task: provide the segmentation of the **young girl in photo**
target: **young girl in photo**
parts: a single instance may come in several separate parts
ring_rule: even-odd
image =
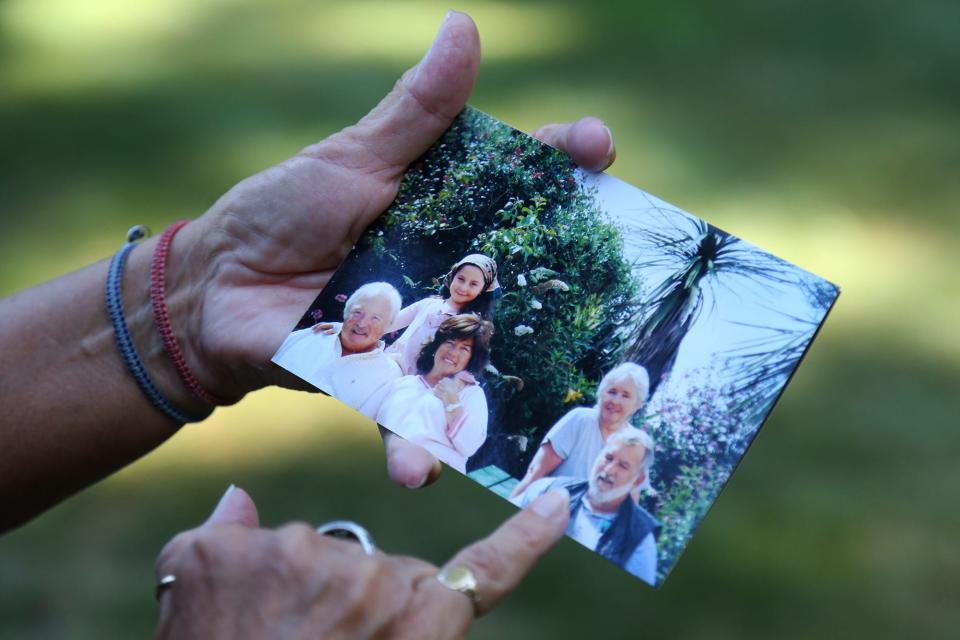
[[[406,330],[386,351],[397,359],[405,375],[416,374],[416,360],[422,346],[433,338],[439,326],[444,320],[463,313],[475,313],[483,320],[492,321],[495,299],[499,296],[497,276],[497,263],[491,258],[483,254],[470,254],[454,264],[444,278],[441,295],[425,298],[411,304],[401,310],[387,332]],[[325,331],[332,327],[327,322],[314,326],[314,331]]]

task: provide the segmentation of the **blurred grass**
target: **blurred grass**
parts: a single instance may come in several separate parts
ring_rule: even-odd
[[[522,129],[592,113],[604,118],[616,134],[620,158],[611,172],[842,285],[845,293],[788,392],[665,586],[653,592],[566,540],[546,558],[515,595],[475,628],[478,639],[648,635],[690,638],[956,637],[960,562],[958,390],[960,386],[960,287],[957,282],[960,128],[957,32],[960,6],[949,0],[858,2],[603,2],[463,3],[479,23],[486,57],[472,104]],[[447,7],[429,2],[173,1],[5,0],[0,7],[0,294],[11,293],[111,253],[128,227],[143,221],[158,230],[177,216],[198,214],[235,181],[358,119],[424,49]],[[228,483],[237,482],[258,498],[265,524],[348,517],[368,525],[385,549],[441,561],[510,513],[512,508],[450,472],[439,485],[415,494],[388,485],[377,436],[370,425],[323,398],[270,389],[187,429],[160,450],[0,541],[0,636],[15,638],[124,638],[148,635],[155,620],[151,560],[169,536],[202,520]]]

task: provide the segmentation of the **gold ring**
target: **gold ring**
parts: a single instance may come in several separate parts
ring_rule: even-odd
[[[479,614],[479,609],[480,597],[477,589],[478,583],[475,575],[469,567],[459,564],[446,566],[437,574],[436,578],[438,582],[449,589],[462,593],[468,597],[473,607],[475,616]]]

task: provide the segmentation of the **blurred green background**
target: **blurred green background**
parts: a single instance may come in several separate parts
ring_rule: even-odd
[[[960,194],[960,5],[953,0],[652,2],[462,2],[480,27],[485,56],[472,104],[522,129],[592,113],[605,119],[616,135],[620,159],[610,172],[841,285],[841,300],[772,417],[663,588],[656,592],[565,539],[511,598],[474,628],[475,638],[674,637],[681,638],[956,637],[960,626],[960,410],[960,288],[956,279]],[[0,9],[0,294],[9,294],[112,253],[130,225],[145,222],[157,231],[178,217],[199,215],[219,194],[246,176],[357,120],[425,50],[447,7],[444,3],[217,0],[5,0]],[[269,389],[184,431],[154,454],[0,540],[0,636],[7,638],[128,638],[149,636],[155,622],[152,559],[169,536],[202,520],[231,481],[252,492],[266,525],[347,517],[367,525],[383,548],[440,562],[512,512],[512,507],[449,471],[438,485],[414,494],[388,484],[376,430],[325,398]]]

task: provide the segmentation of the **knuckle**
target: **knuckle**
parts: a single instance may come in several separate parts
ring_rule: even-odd
[[[317,552],[316,546],[322,538],[311,525],[301,522],[294,522],[285,525],[277,530],[272,551],[277,556],[277,561],[299,567],[305,559],[315,556]]]
[[[215,529],[205,529],[199,531],[190,540],[185,549],[185,554],[189,560],[189,566],[205,573],[211,571],[217,564],[229,547],[225,545]]]
[[[315,529],[310,525],[305,522],[299,521],[295,521],[287,524],[278,529],[277,531],[281,538],[287,541],[299,543],[309,540],[317,535]]]
[[[551,146],[558,147],[563,143],[563,138],[560,134],[563,130],[562,125],[554,124],[547,124],[538,128],[532,135],[543,142]]]
[[[544,552],[544,536],[539,521],[535,522],[530,519],[524,518],[518,518],[513,522],[512,539],[515,546],[514,551],[515,555],[522,557],[539,557]]]
[[[481,576],[485,586],[499,589],[509,572],[509,562],[502,552],[486,539],[466,549],[457,563],[463,562]]]
[[[371,603],[378,599],[372,596],[380,586],[386,584],[391,573],[382,562],[365,556],[360,561],[347,563],[341,562],[336,564],[328,577],[330,590],[339,594],[338,599],[341,610],[349,617],[363,617]]]
[[[352,562],[342,562],[338,564],[334,573],[334,579],[338,582],[348,586],[350,591],[362,594],[368,591],[372,585],[376,584],[377,580],[385,570],[385,564],[367,556],[358,557]]]
[[[433,564],[416,557],[410,556],[401,555],[397,556],[390,556],[389,560],[394,568],[397,575],[402,575],[408,577],[410,585],[415,585],[424,579],[434,577],[438,572],[438,568]]]
[[[177,564],[178,558],[182,557],[189,547],[194,536],[195,532],[191,530],[178,533],[168,542],[164,546],[158,555],[154,565],[155,573],[159,576],[168,572]]]

